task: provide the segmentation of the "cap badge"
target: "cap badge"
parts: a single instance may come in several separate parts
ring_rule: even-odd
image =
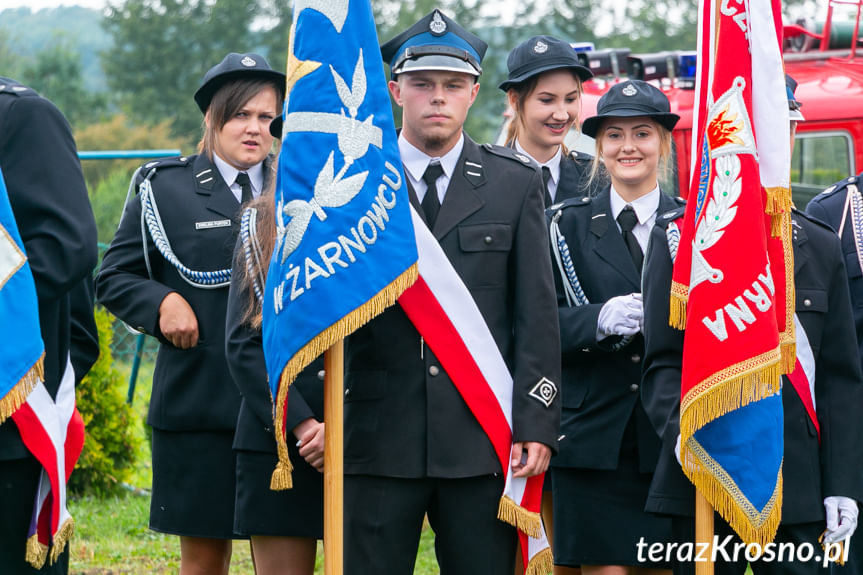
[[[637,90],[632,84],[628,84],[627,86],[622,89],[622,94],[626,96],[633,96],[637,94]]]
[[[240,62],[243,66],[248,67],[253,67],[257,64],[255,60],[248,56],[245,56]]]
[[[534,48],[534,52],[538,54],[542,54],[546,52],[548,49],[548,45],[542,41],[540,40],[535,44]]]
[[[435,12],[432,19],[429,25],[429,28],[432,34],[437,35],[442,35],[446,32],[447,28],[447,24],[443,19],[440,12],[436,11]]]

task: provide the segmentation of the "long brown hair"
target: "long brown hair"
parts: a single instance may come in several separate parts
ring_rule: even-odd
[[[212,162],[217,135],[225,125],[229,121],[255,96],[268,87],[274,89],[276,96],[276,110],[282,110],[283,92],[276,82],[259,78],[252,79],[238,79],[227,82],[217,90],[213,96],[202,123],[203,127],[202,137],[198,144],[198,152],[206,155]]]
[[[244,250],[237,260],[237,264],[232,272],[235,281],[239,282],[240,292],[245,294],[246,303],[242,321],[259,330],[262,322],[262,304],[258,299],[252,285],[254,277],[250,277],[249,270],[250,266],[255,276],[259,270],[261,276],[265,281],[268,270],[269,258],[274,249],[276,240],[275,207],[275,178],[271,178],[265,193],[244,205],[244,209],[253,208],[257,210],[256,219],[257,240],[260,252],[264,260],[260,262],[260,270],[257,269],[255,261],[248,261]],[[261,291],[265,288],[261,285]]]
[[[543,72],[533,76],[524,81],[509,88],[507,91],[508,100],[512,106],[513,116],[508,126],[506,141],[506,146],[512,146],[519,136],[524,128],[523,118],[525,101],[534,91]],[[580,97],[582,90],[582,83],[580,78],[574,70],[569,70],[577,83],[577,89]],[[563,155],[567,155],[569,151],[564,142],[561,144]],[[576,115],[573,123],[577,128],[579,119]]]

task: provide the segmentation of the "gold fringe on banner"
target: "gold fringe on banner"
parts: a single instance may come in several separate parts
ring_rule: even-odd
[[[292,478],[293,465],[290,461],[286,438],[287,430],[284,429],[285,423],[285,410],[284,405],[276,408],[274,427],[274,432],[276,437],[278,458],[277,464],[271,476],[270,489],[274,491],[278,491],[292,489],[293,485]],[[282,372],[279,388],[280,397],[283,386],[288,391],[292,381],[287,379],[287,370]],[[287,391],[284,396],[287,397]]]
[[[796,304],[796,294],[794,280],[794,259],[792,239],[793,234],[791,220],[791,213],[787,212],[782,226],[781,235],[783,245],[785,285],[785,302],[784,319],[785,329],[780,334],[780,341],[783,373],[789,374],[794,370],[796,362],[796,339],[794,315]]]
[[[697,489],[734,530],[746,544],[757,543],[763,548],[766,544],[774,540],[781,518],[781,511],[783,496],[782,464],[780,464],[775,489],[763,511],[759,513],[749,502],[729,477],[723,473],[717,463],[693,440],[694,446],[687,442],[681,445],[681,458],[684,472]]]
[[[275,405],[275,421],[274,429],[279,455],[279,461],[271,479],[271,490],[277,490],[276,485],[286,485],[289,480],[285,480],[285,473],[290,474],[292,468],[284,469],[287,458],[287,451],[285,423],[285,409],[289,386],[296,378],[300,372],[336,342],[342,340],[395,303],[402,293],[418,279],[418,266],[415,262],[392,282],[363,304],[320,333],[299,350],[287,363],[283,369]],[[284,448],[284,462],[282,458]]]
[[[669,325],[679,330],[685,329],[686,323],[687,304],[688,298],[688,286],[672,281],[670,293]]]
[[[28,538],[26,543],[25,558],[26,562],[36,569],[40,569],[45,565],[48,555],[48,546],[43,544],[38,541],[38,537],[35,533]]]
[[[19,407],[25,403],[28,396],[35,387],[37,383],[44,380],[44,352],[32,367],[21,377],[16,385],[4,396],[0,400],[0,425],[16,411]]]
[[[554,570],[553,557],[551,548],[545,548],[539,552],[532,558],[529,561],[524,575],[546,575]]]
[[[69,517],[59,528],[56,534],[54,535],[50,554],[50,565],[56,563],[74,533],[75,524],[73,518]]]
[[[781,388],[780,352],[778,347],[765,353],[719,371],[692,388],[681,401],[680,413],[680,433],[683,438],[689,437],[706,424],[729,412],[778,393]]]
[[[790,187],[765,187],[766,200],[765,205],[765,213],[771,215],[781,214],[785,212],[789,212],[793,204]],[[778,234],[774,234],[774,237],[778,237]]]
[[[538,538],[540,533],[542,523],[540,513],[536,512],[531,512],[517,504],[514,500],[507,496],[502,496],[499,503],[498,513],[497,517],[502,521],[517,528],[520,531],[533,538]]]

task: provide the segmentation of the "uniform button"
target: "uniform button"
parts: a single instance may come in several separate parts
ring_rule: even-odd
[[[146,333],[146,331],[144,327],[143,326],[139,326],[134,329],[137,331],[138,331],[142,333]]]
[[[641,360],[641,356],[638,354],[633,354],[630,359],[634,363],[639,363]]]
[[[434,365],[433,365],[428,368],[428,371],[429,375],[433,376],[437,376],[439,374],[440,370],[438,366]]]
[[[325,379],[325,370],[320,370],[317,374],[317,378],[322,381]]]
[[[804,299],[803,303],[805,307],[810,307],[812,303],[810,299],[806,298],[808,299]]]
[[[492,236],[485,236],[483,240],[485,244],[489,245],[490,244],[494,241],[493,240]]]
[[[637,384],[631,384],[630,387],[630,391],[634,392],[638,391],[639,387],[639,385]]]
[[[351,391],[350,388],[346,388],[344,392],[345,397],[349,396]]]

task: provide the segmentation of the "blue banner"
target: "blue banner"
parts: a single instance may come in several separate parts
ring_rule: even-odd
[[[263,340],[269,380],[275,402],[277,439],[284,441],[284,415],[288,386],[300,371],[325,350],[392,304],[416,278],[417,255],[409,204],[385,76],[369,0],[295,0],[288,58],[287,93],[276,193],[277,241],[268,272],[263,307]]]
[[[28,394],[42,377],[42,360],[44,349],[40,329],[37,298],[34,280],[29,266],[21,237],[18,230],[3,178],[0,172],[0,327],[4,343],[0,348],[0,424],[8,417],[25,401]]]

